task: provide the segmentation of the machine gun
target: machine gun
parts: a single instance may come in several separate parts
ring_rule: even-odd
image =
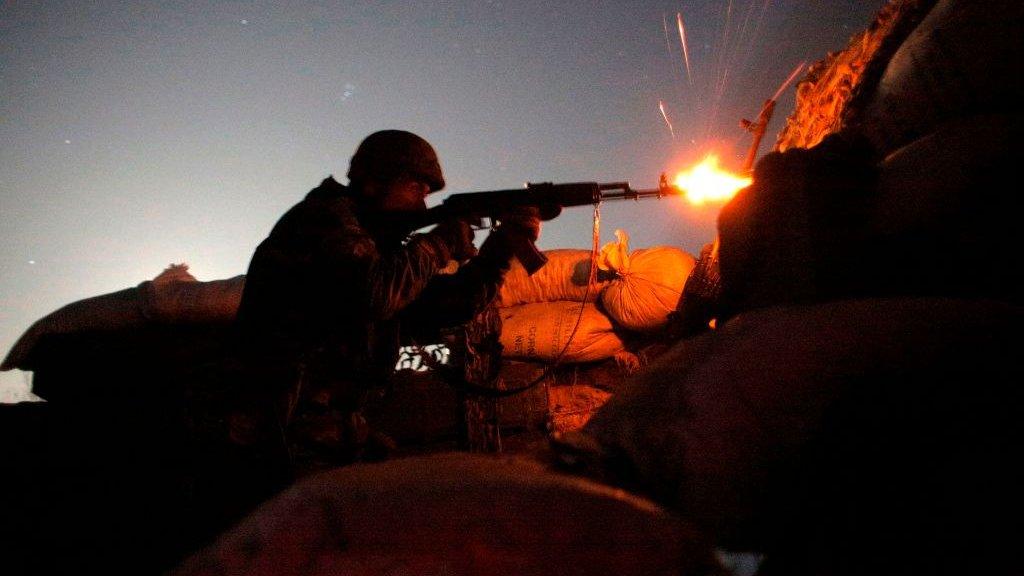
[[[515,209],[525,207],[539,208],[541,220],[550,220],[558,216],[564,208],[576,206],[595,205],[606,200],[638,200],[642,198],[657,198],[679,194],[679,190],[668,183],[666,176],[662,173],[658,188],[638,190],[631,187],[628,182],[603,183],[589,182],[559,183],[528,183],[524,188],[451,194],[439,205],[419,213],[403,215],[400,220],[407,231],[412,231],[453,218],[469,220],[481,225],[484,219],[500,221],[501,216]],[[533,274],[545,264],[548,259],[531,243],[515,254],[529,274]]]

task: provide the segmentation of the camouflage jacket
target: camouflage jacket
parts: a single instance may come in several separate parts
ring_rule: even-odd
[[[408,241],[368,227],[371,214],[365,213],[347,188],[329,177],[279,219],[269,236],[260,244],[251,260],[236,324],[254,383],[278,400],[289,435],[308,436],[305,443],[339,446],[351,445],[358,432],[349,420],[357,413],[366,391],[383,385],[395,365],[399,346],[412,340],[427,345],[439,329],[466,323],[494,299],[508,264],[472,260],[453,274],[442,274],[445,252],[431,235],[415,235]]]

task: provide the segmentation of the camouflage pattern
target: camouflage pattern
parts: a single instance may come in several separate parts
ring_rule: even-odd
[[[384,388],[396,362],[398,347],[409,342],[432,343],[439,329],[466,323],[493,301],[509,262],[477,258],[463,266],[454,274],[439,274],[448,263],[443,241],[429,233],[414,236],[406,242],[392,231],[369,229],[365,223],[371,220],[351,190],[329,177],[280,219],[267,239],[259,246],[250,264],[237,322],[251,388],[276,399],[271,427],[283,435],[293,470],[298,474],[372,457],[378,443],[359,412],[365,396]]]

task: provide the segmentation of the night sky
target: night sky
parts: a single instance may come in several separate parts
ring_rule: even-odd
[[[187,263],[198,280],[211,280],[244,274],[251,254],[279,216],[329,173],[343,181],[348,161],[360,139],[385,127],[411,130],[432,141],[440,156],[449,187],[431,197],[438,202],[446,193],[517,187],[528,181],[629,181],[636,187],[655,187],[660,172],[676,173],[714,148],[728,167],[738,169],[750,140],[738,120],[755,117],[761,105],[800,61],[813,62],[845,46],[850,36],[866,27],[884,0],[804,0],[541,2],[532,0],[457,2],[261,2],[2,2],[0,15],[0,355],[37,319],[74,300],[131,287],[158,274],[170,263]],[[667,244],[695,253],[712,238],[718,206],[689,207],[679,199],[603,205],[602,244],[620,227],[630,233],[633,248]],[[544,227],[540,248],[590,247],[591,210],[577,207]],[[22,399],[26,374],[0,373],[0,400]],[[761,153],[768,149],[793,105],[792,87],[781,98]],[[676,26],[677,11],[685,22],[691,69],[688,79]],[[661,99],[676,133],[673,137],[658,109]]]

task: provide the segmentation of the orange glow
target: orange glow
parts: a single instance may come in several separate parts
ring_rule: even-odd
[[[752,178],[738,176],[720,168],[718,164],[718,156],[709,153],[700,163],[688,170],[678,174],[674,181],[675,186],[683,191],[684,195],[689,202],[695,205],[699,205],[709,202],[724,202],[729,200],[741,189],[751,184]]]

